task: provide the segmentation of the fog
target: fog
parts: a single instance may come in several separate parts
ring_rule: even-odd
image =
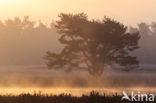
[[[140,64],[155,64],[156,62],[156,56],[155,51],[156,53],[156,47],[154,46],[156,43],[156,23],[154,22],[153,22],[149,24],[142,22],[143,23],[139,23],[137,28],[130,27],[130,31],[134,31],[133,32],[138,30],[140,33],[141,39],[140,37],[139,44],[140,48],[135,51],[134,54],[135,55],[137,56],[140,62]]]
[[[44,58],[47,51],[51,51],[58,52],[61,50],[61,44],[59,44],[58,40],[59,34],[57,34],[57,31],[55,27],[55,22],[51,22],[50,25],[45,24],[40,21],[38,22],[32,21],[27,17],[23,17],[23,19],[17,18],[5,20],[4,22],[0,21],[0,58],[0,65],[44,65],[45,63]],[[138,27],[129,27],[129,31],[133,32],[138,30],[140,32],[141,38],[139,41],[140,48],[136,50],[133,54],[137,56],[140,62],[140,64],[155,64],[156,62],[156,56],[155,51],[156,53],[156,47],[154,46],[156,43],[156,23],[154,22],[150,24],[144,23],[140,23],[139,22]]]
[[[59,88],[64,88],[62,87],[71,88],[132,88],[143,87],[147,88],[151,87],[151,88],[156,86],[155,79],[156,81],[156,77],[154,68],[150,68],[149,70],[145,69],[139,69],[134,71],[126,72],[119,70],[115,70],[107,67],[102,77],[98,78],[96,78],[88,74],[88,72],[82,71],[74,71],[70,73],[68,73],[61,71],[56,71],[47,69],[45,66],[9,66],[11,67],[5,66],[1,66],[0,69],[0,87],[18,87],[23,88],[21,87],[32,88]]]
[[[20,18],[16,18],[12,20],[10,19],[9,19],[4,22],[1,21],[0,24],[0,58],[0,65],[29,65],[44,64],[44,63],[43,59],[45,54],[48,50],[57,51],[58,51],[59,47],[59,45],[57,41],[56,28],[55,30],[53,22],[49,27],[41,22],[36,22],[29,20],[29,17],[24,17],[22,21]]]
[[[22,19],[18,18],[10,19],[0,23],[0,63],[0,87],[18,87],[22,88],[24,87],[40,88],[44,87],[45,88],[59,87],[82,88],[117,88],[115,87],[122,88],[130,88],[143,87],[147,88],[156,86],[155,79],[156,81],[156,72],[155,68],[156,58],[155,51],[156,53],[156,47],[153,45],[156,44],[156,23],[147,24],[145,23],[141,23],[136,27],[129,27],[129,30],[132,32],[139,30],[141,37],[139,42],[140,48],[132,54],[138,56],[140,63],[140,68],[129,72],[125,72],[120,70],[114,70],[110,68],[107,68],[101,78],[95,78],[90,75],[85,71],[75,71],[68,73],[61,71],[56,71],[48,69],[45,64],[44,56],[48,50],[52,51],[57,52],[61,49],[62,45],[58,43],[58,38],[59,36],[53,22],[49,23],[52,25],[47,25],[41,22],[42,21],[37,22],[31,21],[28,16]]]

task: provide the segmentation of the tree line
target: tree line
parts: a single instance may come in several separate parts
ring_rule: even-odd
[[[155,44],[156,23],[147,24],[145,23],[141,23],[136,27],[127,27],[123,24],[117,21],[110,18],[106,17],[102,20],[89,20],[87,14],[83,13],[75,14],[63,14],[63,13],[59,15],[59,20],[54,23],[52,21],[49,26],[41,22],[30,21],[29,17],[9,19],[4,22],[0,21],[0,47],[1,45],[0,54],[1,57],[0,62],[1,65],[14,65],[25,65],[44,64],[45,60],[42,58],[45,56],[45,52],[48,51],[46,55],[46,62],[49,67],[57,69],[62,69],[66,71],[70,71],[76,69],[87,70],[90,74],[95,75],[101,75],[105,68],[109,66],[115,66],[124,68],[127,70],[138,67],[139,63],[143,64],[154,64],[156,55],[155,54],[156,49],[153,45]]]

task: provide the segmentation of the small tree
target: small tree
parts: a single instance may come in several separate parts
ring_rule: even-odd
[[[122,24],[116,21],[106,17],[102,21],[88,20],[87,15],[83,13],[75,14],[63,14],[63,13],[59,15],[60,20],[58,21],[57,22],[56,27],[60,36],[59,40],[61,44],[65,45],[60,53],[51,53],[49,50],[47,53],[46,58],[48,61],[47,63],[48,67],[55,69],[63,69],[67,71],[71,71],[73,69],[78,69],[87,70],[91,75],[98,76],[102,75],[103,72],[105,67],[109,65],[110,66],[114,64],[117,64],[123,67],[133,68],[139,64],[136,57],[134,56],[130,56],[129,53],[134,50],[138,48],[139,33],[138,32],[134,33],[128,33],[127,31],[127,27],[126,27]]]

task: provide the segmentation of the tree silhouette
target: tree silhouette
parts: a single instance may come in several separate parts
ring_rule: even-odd
[[[126,27],[122,24],[116,21],[106,17],[102,20],[104,21],[88,20],[88,19],[87,15],[83,13],[75,14],[67,14],[61,13],[59,16],[60,20],[58,21],[57,22],[56,26],[60,35],[59,42],[64,45],[64,47],[60,53],[52,53],[48,51],[46,56],[47,62],[48,67],[55,69],[63,69],[66,71],[70,71],[73,69],[78,69],[87,70],[90,74],[94,76],[101,76],[104,70],[107,66],[115,65],[119,65],[128,69],[138,66],[139,62],[138,62],[136,57],[134,56],[130,56],[129,53],[134,50],[138,48],[138,41],[140,37],[138,32],[134,33],[128,33],[127,31],[127,27]]]

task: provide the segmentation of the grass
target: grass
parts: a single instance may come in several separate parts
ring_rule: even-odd
[[[110,96],[103,94],[99,94],[99,93],[95,91],[91,91],[89,95],[83,95],[80,97],[76,97],[69,94],[52,95],[43,95],[39,93],[40,94],[22,94],[17,96],[11,95],[1,95],[0,98],[0,103],[132,103],[132,102],[126,101],[121,101],[121,95],[116,94],[111,96]],[[133,103],[137,103],[139,102],[133,102]],[[156,103],[156,102],[150,102],[152,103]],[[141,102],[143,103],[145,102]],[[149,101],[148,103],[150,103]],[[142,103],[140,102],[139,103]]]

